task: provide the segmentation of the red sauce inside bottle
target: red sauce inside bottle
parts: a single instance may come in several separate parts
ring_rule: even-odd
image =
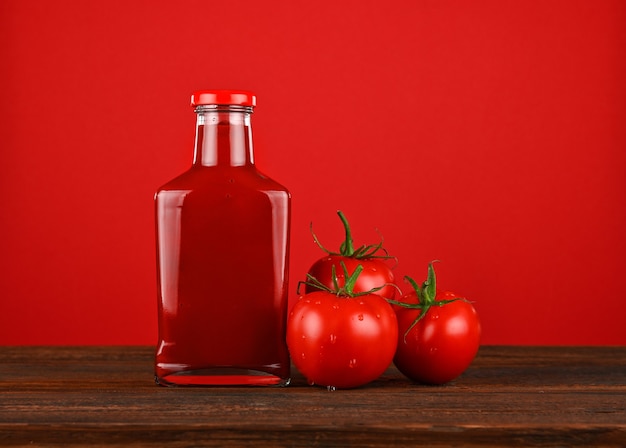
[[[284,187],[258,172],[253,164],[250,143],[246,138],[233,150],[233,131],[229,123],[219,123],[215,147],[208,149],[204,126],[199,125],[197,131],[196,160],[192,168],[159,189],[156,198],[157,242],[159,282],[159,338],[155,365],[157,383],[167,385],[260,385],[289,384],[290,362],[285,340],[285,325],[287,305],[287,268],[288,264],[290,195]]]

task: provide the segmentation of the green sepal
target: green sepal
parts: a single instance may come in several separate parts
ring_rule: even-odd
[[[444,306],[450,303],[460,300],[466,301],[466,299],[460,297],[449,299],[436,301],[436,295],[437,291],[436,286],[436,277],[433,264],[439,260],[435,260],[429,263],[428,268],[427,279],[423,282],[421,286],[412,278],[407,275],[403,278],[414,288],[418,300],[417,304],[401,302],[395,300],[387,299],[389,303],[405,308],[420,310],[419,314],[409,327],[404,334],[404,340],[406,343],[406,338],[408,334],[415,326],[419,321],[423,319],[432,306]]]
[[[339,248],[339,252],[333,252],[324,247],[319,240],[313,230],[313,223],[310,224],[310,231],[314,240],[318,247],[329,255],[340,256],[357,259],[362,259],[381,258],[383,259],[396,258],[389,255],[385,248],[383,246],[383,239],[381,235],[381,240],[378,244],[366,245],[362,245],[355,249],[351,233],[351,229],[347,219],[340,209],[337,213],[343,224],[345,233],[345,237]],[[384,252],[384,255],[377,255],[378,250]]]
[[[300,286],[303,284],[310,286],[329,293],[335,294],[340,297],[345,297],[354,298],[375,293],[384,288],[388,284],[373,288],[367,291],[355,293],[353,290],[357,280],[364,268],[359,263],[351,275],[349,272],[344,262],[340,260],[340,264],[344,274],[345,281],[343,287],[339,286],[336,272],[335,265],[331,266],[333,284],[333,288],[328,287],[310,274],[307,273],[307,281],[302,281],[298,283],[297,294],[300,294]]]

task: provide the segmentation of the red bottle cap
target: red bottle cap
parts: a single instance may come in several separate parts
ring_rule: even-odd
[[[191,106],[208,105],[232,105],[249,106],[253,107],[256,106],[256,97],[252,92],[239,90],[202,90],[194,92],[191,98]]]

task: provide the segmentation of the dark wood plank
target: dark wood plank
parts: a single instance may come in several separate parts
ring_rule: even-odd
[[[147,347],[0,347],[0,445],[19,446],[123,445],[129,446],[377,446],[427,444],[433,446],[626,446],[626,347],[483,347],[474,363],[462,377],[445,386],[425,386],[412,383],[392,367],[377,381],[360,389],[330,392],[322,388],[309,386],[297,371],[291,386],[284,388],[165,388],[154,385],[152,374],[153,350]]]

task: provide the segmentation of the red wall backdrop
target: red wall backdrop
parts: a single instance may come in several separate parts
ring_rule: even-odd
[[[191,92],[201,88],[241,88],[256,91],[259,105],[253,118],[258,168],[291,188],[293,196],[291,297],[309,265],[321,254],[309,235],[309,222],[328,246],[338,246],[343,233],[335,210],[342,209],[352,223],[356,243],[377,242],[377,229],[384,235],[387,247],[399,260],[397,276],[425,277],[427,262],[437,258],[440,285],[471,298],[483,319],[484,344],[625,344],[626,194],[626,2],[620,0],[338,1],[274,1],[4,0],[0,2],[0,344],[153,344],[156,340],[156,296],[153,215],[153,193],[158,186],[190,166],[195,118],[188,104]]]

